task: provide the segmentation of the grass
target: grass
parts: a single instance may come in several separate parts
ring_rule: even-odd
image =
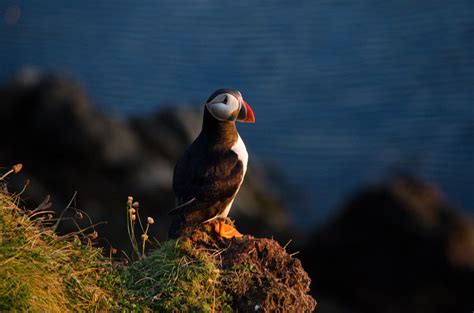
[[[67,311],[143,311],[174,312],[181,311],[204,312],[230,312],[231,298],[218,290],[220,273],[216,261],[211,254],[204,251],[195,251],[187,241],[169,240],[146,257],[143,253],[138,260],[127,266],[113,262],[110,258],[104,256],[102,249],[94,246],[91,234],[88,236],[81,232],[60,236],[53,231],[55,220],[51,211],[25,211],[19,207],[19,197],[0,192],[0,311],[62,312]]]
[[[133,197],[129,195],[127,203],[127,231],[136,261],[121,271],[126,290],[138,300],[138,305],[159,312],[232,312],[230,305],[232,299],[220,289],[220,273],[217,260],[210,251],[195,249],[189,239],[170,240],[161,245],[151,253],[147,255],[145,251],[149,228],[155,221],[150,217],[143,221],[140,216],[140,207],[138,202],[134,201]]]
[[[219,272],[216,261],[211,254],[203,251],[195,251],[189,242],[172,240],[166,242],[147,256],[144,252],[144,245],[140,245],[139,258],[128,266],[113,262],[109,257],[105,257],[102,249],[94,246],[93,241],[98,234],[91,231],[88,236],[82,231],[60,236],[54,232],[55,219],[52,211],[42,210],[27,211],[19,207],[20,197],[3,192],[0,188],[0,312],[7,311],[53,312],[76,311],[96,312],[101,311],[147,311],[172,312],[184,311],[201,312],[230,312],[231,297],[219,291]],[[128,232],[134,232],[130,227],[138,227],[138,223],[129,223]],[[146,235],[150,222],[149,217],[144,229]],[[133,236],[132,245],[138,245]],[[128,203],[127,210],[131,210]]]
[[[217,249],[197,248],[191,239],[186,237],[165,242],[149,254],[145,253],[149,227],[155,222],[150,216],[142,223],[139,213],[139,205],[130,196],[127,202],[127,229],[133,250],[137,259],[126,266],[122,263],[115,262],[109,257],[104,256],[102,249],[93,245],[98,234],[92,229],[86,229],[65,235],[57,235],[54,230],[58,221],[46,205],[31,212],[20,208],[20,196],[8,193],[1,188],[5,177],[9,174],[18,172],[22,168],[17,166],[0,177],[0,311],[59,312],[79,311],[94,312],[115,311],[138,312],[232,312],[232,298],[229,294],[237,289],[247,289],[252,276],[252,268],[241,267],[224,270],[219,258],[222,251]],[[203,239],[207,242],[208,233],[202,232]]]
[[[113,265],[112,261],[104,256],[101,249],[93,246],[92,241],[81,233],[73,233],[63,236],[59,236],[53,232],[54,220],[50,211],[26,211],[19,208],[19,197],[0,192],[0,311],[62,312],[67,311],[103,311],[118,310],[122,308],[132,307],[131,299],[125,292],[119,268]]]
[[[231,297],[220,290],[220,273],[216,261],[211,254],[205,251],[197,251],[185,240],[171,240],[166,242],[158,249],[145,258],[133,263],[124,273],[127,289],[131,291],[154,311],[161,312],[231,312]]]

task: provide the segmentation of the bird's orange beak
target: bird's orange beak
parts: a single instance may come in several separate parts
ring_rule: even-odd
[[[243,104],[238,116],[238,121],[248,123],[255,123],[255,117],[253,111],[249,105],[245,100],[242,100]]]

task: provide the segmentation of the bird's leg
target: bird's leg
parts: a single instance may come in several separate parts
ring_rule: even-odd
[[[219,220],[215,223],[214,228],[215,232],[221,237],[228,239],[234,238],[240,238],[244,236],[235,228],[232,225],[226,224],[224,220]]]

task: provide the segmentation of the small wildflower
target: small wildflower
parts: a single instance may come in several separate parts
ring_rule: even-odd
[[[132,221],[135,221],[136,219],[136,215],[134,214],[132,214],[130,218],[131,218]]]
[[[96,231],[94,231],[89,235],[91,239],[96,239],[98,236],[98,232]]]
[[[132,206],[134,208],[138,209],[139,207],[139,202],[137,201],[133,203]]]
[[[147,223],[151,225],[152,224],[154,224],[154,219],[152,217],[148,217],[147,219]]]
[[[0,176],[0,180],[2,180],[12,173],[18,173],[22,168],[22,164],[17,164],[13,166],[12,167],[9,171],[4,174]]]
[[[130,208],[129,210],[130,214],[135,214],[136,212],[137,211],[133,208]]]
[[[207,283],[208,281],[208,284],[212,285],[214,282],[211,278],[208,278]]]
[[[133,201],[133,197],[132,196],[128,196],[127,204],[130,205],[132,205]]]
[[[214,269],[213,272],[216,277],[219,276],[220,272],[219,269]]]
[[[111,248],[110,252],[111,252],[112,255],[115,255],[117,253],[117,249],[115,248]]]
[[[12,170],[13,170],[15,174],[21,171],[21,170],[23,166],[20,162],[19,164],[17,164],[13,166],[12,165]]]
[[[143,241],[147,241],[148,239],[148,235],[146,234],[142,234],[141,237]]]

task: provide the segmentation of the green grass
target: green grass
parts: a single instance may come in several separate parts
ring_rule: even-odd
[[[60,237],[54,233],[52,226],[53,221],[50,212],[27,212],[18,207],[18,197],[13,197],[0,191],[0,311],[60,312],[69,311],[109,311],[132,307],[131,300],[123,288],[123,282],[118,268],[113,265],[110,259],[103,256],[102,249],[93,246],[90,240],[86,241],[79,239],[79,233],[74,233]]]
[[[142,305],[148,305],[153,311],[162,312],[232,312],[230,304],[232,300],[230,296],[220,289],[220,272],[217,265],[217,261],[209,251],[196,251],[189,242],[184,239],[179,241],[173,240],[167,241],[158,249],[145,258],[135,262],[123,273],[126,284],[128,290],[133,292],[138,298],[142,299]]]
[[[126,266],[105,256],[102,249],[93,245],[98,233],[92,230],[82,230],[62,236],[55,233],[55,224],[59,222],[54,216],[54,212],[40,209],[27,211],[19,207],[20,197],[2,190],[3,179],[10,174],[20,172],[22,165],[18,164],[5,174],[0,176],[0,311],[55,312],[83,311],[88,312],[120,311],[125,312],[231,312],[233,301],[231,294],[243,295],[254,280],[255,274],[251,265],[241,264],[224,270],[220,259],[222,251],[210,237],[211,231],[205,227],[201,229],[197,238],[184,237],[166,242],[150,253],[145,253],[149,227],[155,222],[149,216],[144,223],[140,218],[138,202],[129,197],[127,203],[127,231],[137,260]]]
[[[49,211],[26,211],[18,207],[19,198],[0,191],[0,312],[7,311],[51,312],[80,311],[94,312],[101,311],[147,311],[170,312],[186,311],[195,312],[231,312],[231,297],[220,288],[221,276],[216,255],[209,251],[201,251],[194,249],[192,243],[185,239],[167,241],[148,255],[143,257],[127,266],[113,262],[110,258],[104,256],[102,249],[94,246],[90,238],[81,232],[60,236],[53,231],[53,225],[56,221]]]

